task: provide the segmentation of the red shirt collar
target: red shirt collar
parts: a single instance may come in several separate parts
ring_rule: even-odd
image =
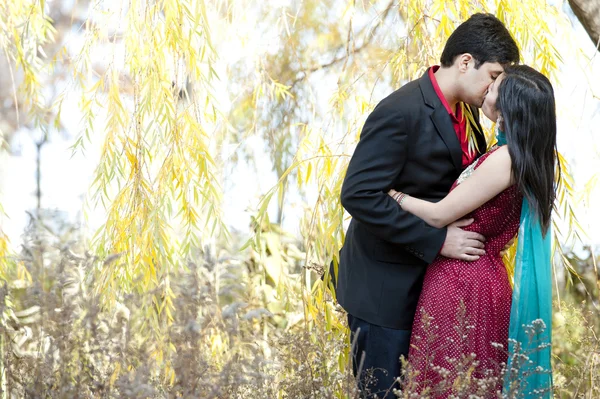
[[[431,80],[434,89],[440,100],[452,119],[453,122],[459,123],[463,120],[461,108],[457,103],[457,107],[456,116],[453,112],[440,88],[436,78],[434,74],[440,67],[439,65],[434,65],[429,69],[428,74]]]

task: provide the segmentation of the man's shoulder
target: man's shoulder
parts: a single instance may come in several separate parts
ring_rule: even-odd
[[[414,97],[417,98],[422,99],[422,93],[420,87],[420,82],[421,78],[408,82],[396,90],[383,100],[390,98],[394,98],[396,99],[405,97],[408,98]]]
[[[375,109],[380,109],[380,111],[387,110],[385,111],[394,110],[410,116],[415,110],[425,105],[419,82],[420,78],[407,83],[384,98],[379,102]]]

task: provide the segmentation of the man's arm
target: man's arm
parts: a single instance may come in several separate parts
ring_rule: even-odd
[[[341,197],[342,204],[352,217],[364,225],[371,233],[388,242],[404,246],[411,252],[429,263],[438,255],[446,237],[446,229],[431,227],[417,217],[401,209],[387,193],[393,182],[401,172],[406,162],[409,137],[405,123],[401,115],[397,110],[397,104],[383,103],[378,105],[368,118],[363,128],[360,140],[349,164],[342,188]]]

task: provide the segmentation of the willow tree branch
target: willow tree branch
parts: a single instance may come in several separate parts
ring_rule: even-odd
[[[308,68],[299,72],[303,73],[303,75],[295,79],[290,86],[290,90],[297,84],[306,79],[309,74],[320,70],[327,69],[342,62],[344,62],[352,56],[361,52],[371,44],[372,40],[393,8],[395,0],[392,0],[387,6],[376,25],[374,26],[372,31],[367,36],[363,42],[359,47],[353,48],[348,43],[341,45],[333,51],[337,53],[345,48],[346,50],[345,54],[328,62]],[[366,26],[357,33],[360,35],[368,28]]]

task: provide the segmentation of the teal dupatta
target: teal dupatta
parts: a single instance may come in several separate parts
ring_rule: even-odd
[[[529,205],[528,199],[524,196],[521,213],[515,268],[509,331],[508,360],[504,383],[504,396],[528,398],[550,398],[552,394],[551,344],[552,308],[551,260],[551,251],[550,230],[544,236],[539,219]],[[499,146],[507,144],[504,132],[498,131],[497,140]]]

